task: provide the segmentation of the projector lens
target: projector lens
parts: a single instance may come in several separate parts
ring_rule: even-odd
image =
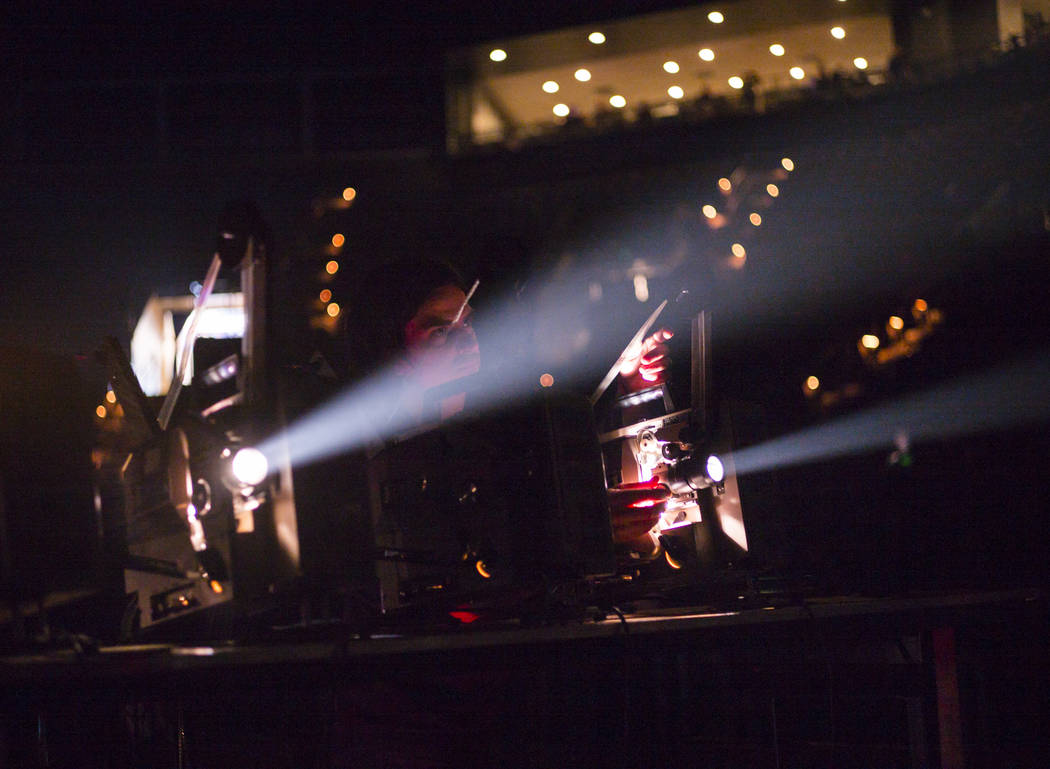
[[[232,472],[236,480],[245,485],[255,486],[265,479],[268,472],[268,462],[265,456],[257,448],[242,448],[234,456],[231,467]]]

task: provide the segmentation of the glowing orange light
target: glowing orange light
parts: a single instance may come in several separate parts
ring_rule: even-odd
[[[105,418],[107,413],[106,407],[103,405],[99,405],[95,410],[96,415],[100,418]]]
[[[331,238],[331,242],[334,247],[338,248],[342,247],[345,243],[345,238],[343,234],[339,233],[335,233]]]
[[[554,377],[549,373],[544,373],[540,378],[540,385],[545,388],[553,386],[554,381]]]
[[[766,191],[770,196],[775,198],[779,196],[779,188],[774,184],[771,183],[766,186]]]
[[[921,299],[917,299],[914,304],[914,308],[917,312],[922,313],[927,311],[928,307],[927,302]]]
[[[322,302],[326,303],[330,301],[332,296],[332,292],[328,289],[325,289],[320,292],[319,297]]]
[[[731,247],[732,254],[737,258],[740,259],[744,258],[746,255],[746,251],[742,244],[738,243],[734,243]]]
[[[350,202],[354,200],[357,193],[354,187],[348,187],[343,190],[342,196],[345,201]]]
[[[339,270],[339,265],[337,261],[333,260],[327,263],[325,269],[328,274],[333,275]]]
[[[820,380],[815,376],[809,376],[806,380],[805,384],[807,389],[811,391],[816,391],[820,386]]]
[[[644,500],[639,500],[630,504],[629,507],[634,508],[645,508],[652,507],[656,505],[656,500],[646,499],[642,499]]]
[[[106,392],[105,398],[108,403],[112,404],[116,403],[116,395],[114,391],[110,390]]]
[[[491,579],[491,573],[487,570],[487,566],[481,559],[477,560],[475,565],[476,569],[481,576],[486,579]]]
[[[208,583],[212,591],[218,594],[223,593],[224,589],[222,584],[217,580],[212,580]]]
[[[679,570],[683,567],[677,560],[673,558],[669,552],[665,550],[664,552],[665,558],[669,566],[673,569]]]
[[[868,349],[873,350],[878,348],[880,344],[878,337],[872,334],[866,334],[862,336],[861,341],[862,346]]]
[[[732,186],[731,181],[727,178],[723,177],[718,180],[718,185],[720,189],[727,192],[731,190]]]
[[[893,329],[898,331],[903,329],[904,325],[904,322],[902,318],[898,316],[891,316],[888,321],[888,325]]]
[[[786,157],[781,159],[781,163],[782,167],[789,172],[794,170],[795,166],[791,158]]]
[[[340,312],[340,308],[338,303],[332,302],[326,306],[326,311],[329,316],[334,318],[338,316]]]
[[[751,224],[757,227],[762,224],[762,219],[760,215],[756,212],[752,212],[749,216],[749,220]]]
[[[709,219],[714,219],[717,215],[717,211],[714,206],[709,204],[703,206],[702,211],[705,217]]]

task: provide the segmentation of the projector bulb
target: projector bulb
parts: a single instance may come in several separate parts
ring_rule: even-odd
[[[256,448],[242,448],[235,453],[231,465],[231,470],[234,478],[240,483],[246,486],[255,486],[262,482],[266,477],[269,471],[267,458]]]

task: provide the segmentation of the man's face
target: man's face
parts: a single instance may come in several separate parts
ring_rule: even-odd
[[[430,388],[477,372],[480,367],[480,355],[477,339],[470,324],[471,308],[466,305],[457,323],[452,322],[466,298],[463,290],[451,285],[438,288],[426,299],[404,328],[406,357],[413,374],[423,388]]]

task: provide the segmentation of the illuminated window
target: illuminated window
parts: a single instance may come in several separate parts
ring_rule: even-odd
[[[724,21],[724,16],[721,12],[713,11],[708,14],[708,18],[712,23],[719,24]]]
[[[786,51],[783,45],[778,43],[775,43],[769,46],[769,50],[772,55],[779,57],[785,55]]]
[[[668,95],[675,99],[682,99],[684,96],[684,90],[679,86],[675,85],[669,87],[667,91]]]
[[[837,39],[843,39],[846,35],[846,31],[841,27],[837,26],[830,29],[831,36]]]
[[[634,291],[636,298],[639,302],[645,302],[649,300],[649,290],[648,281],[645,275],[640,274],[636,274],[633,279]]]
[[[742,89],[744,84],[742,78],[738,76],[733,76],[728,79],[728,83],[732,88],[737,89]]]
[[[570,109],[567,105],[563,103],[558,103],[553,108],[553,112],[556,116],[561,117],[567,117],[570,113]]]
[[[712,49],[704,48],[698,51],[698,55],[702,60],[710,62],[714,60],[715,54]]]
[[[340,233],[336,233],[331,237],[331,242],[334,247],[338,248],[342,247],[345,243],[345,237]]]
[[[717,211],[713,205],[708,204],[703,206],[702,211],[705,217],[709,219],[714,219],[717,215]]]
[[[339,265],[337,261],[333,260],[327,263],[325,268],[326,272],[330,275],[334,275],[339,269]]]
[[[669,61],[664,62],[663,67],[664,71],[671,74],[677,74],[680,70],[679,64],[677,62],[669,60]]]
[[[594,31],[588,36],[588,40],[593,44],[599,45],[604,43],[606,39],[605,35],[599,31]]]
[[[610,97],[609,101],[610,105],[615,108],[620,109],[626,106],[626,99],[621,95],[617,94]]]
[[[576,70],[574,74],[575,79],[580,82],[586,82],[591,79],[591,75],[590,71],[585,68],[581,68]]]
[[[798,80],[802,80],[805,76],[805,72],[803,68],[797,66],[790,68],[789,73],[792,78]]]
[[[542,88],[544,92],[552,94],[558,92],[559,88],[559,84],[557,82],[550,80],[543,83]]]
[[[507,53],[502,49],[496,49],[491,50],[488,57],[495,62],[501,62],[507,59]]]

